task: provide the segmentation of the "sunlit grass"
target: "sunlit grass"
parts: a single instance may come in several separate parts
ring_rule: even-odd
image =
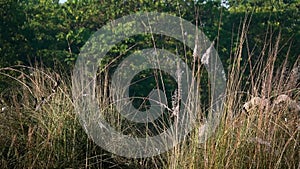
[[[299,72],[299,58],[290,69],[285,61],[280,67],[275,67],[274,63],[277,57],[280,38],[280,34],[275,42],[265,43],[269,48],[262,52],[268,53],[254,64],[247,78],[245,72],[246,67],[254,63],[240,64],[243,44],[247,30],[243,28],[231,61],[234,66],[229,70],[226,95],[224,99],[223,116],[215,133],[204,143],[199,143],[199,133],[198,129],[201,124],[200,117],[196,127],[184,141],[166,153],[152,158],[136,159],[129,159],[112,154],[103,150],[98,146],[87,136],[79,122],[78,118],[74,112],[74,107],[71,92],[70,78],[62,73],[47,69],[41,66],[33,67],[16,66],[0,69],[0,74],[13,80],[12,85],[1,91],[0,118],[0,168],[136,168],[250,168],[300,168],[300,113],[298,108],[300,95]],[[107,113],[107,119],[117,127],[121,120],[117,112],[113,111],[113,107],[105,99],[98,102],[105,108],[103,112]],[[245,103],[255,97],[266,99],[267,104],[254,103],[245,108]],[[276,101],[279,95],[287,95],[290,100]],[[125,130],[120,125],[120,130]]]

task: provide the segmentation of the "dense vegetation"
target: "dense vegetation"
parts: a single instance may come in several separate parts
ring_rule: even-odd
[[[62,4],[57,0],[0,0],[1,25],[0,46],[0,168],[152,168],[300,168],[300,111],[289,103],[294,102],[300,106],[300,49],[300,0],[265,1],[261,0],[234,0],[222,1],[218,0],[180,1],[160,0],[162,1],[144,0],[109,1],[103,0],[70,0]],[[84,132],[74,111],[71,88],[71,72],[81,48],[93,33],[109,22],[123,16],[141,11],[154,11],[170,13],[183,18],[198,26],[215,45],[225,69],[228,81],[224,109],[224,116],[215,134],[205,144],[199,144],[197,126],[186,140],[168,152],[152,158],[136,159],[129,159],[112,154],[101,149]],[[113,72],[122,59],[121,55],[125,57],[135,50],[153,47],[153,38],[157,48],[163,48],[187,58],[186,61],[192,68],[193,64],[192,57],[193,51],[184,49],[183,45],[174,39],[163,36],[146,34],[129,38],[117,45],[108,53],[107,58],[100,67],[109,64],[98,76],[104,80],[99,85],[99,103],[105,108],[112,123],[119,124],[116,119],[118,116],[111,106],[107,86]],[[146,76],[152,77],[131,86],[131,95],[146,97],[154,85],[163,86],[155,81],[155,70],[145,70],[135,77],[137,81]],[[204,114],[207,107],[209,81],[206,74],[204,70],[199,76],[199,86],[202,97],[199,114]],[[266,99],[270,102],[262,107],[255,105],[245,113],[243,109],[244,103],[255,97]],[[176,83],[165,74],[163,78],[166,83],[167,98],[172,99],[172,93],[176,88]],[[292,101],[282,101],[279,106],[275,99],[284,94],[290,97]],[[135,107],[141,106],[141,100],[136,100]]]

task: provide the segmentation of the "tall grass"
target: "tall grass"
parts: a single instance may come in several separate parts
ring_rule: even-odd
[[[71,93],[70,79],[62,73],[47,69],[41,66],[32,67],[18,66],[0,69],[1,76],[13,79],[11,86],[1,92],[0,135],[0,168],[131,168],[255,168],[300,168],[300,111],[292,108],[289,101],[275,102],[279,95],[285,94],[299,105],[300,91],[299,77],[300,65],[299,56],[292,68],[288,67],[287,58],[279,67],[274,65],[280,53],[280,32],[275,40],[270,40],[266,34],[265,45],[258,60],[253,63],[252,54],[248,54],[247,62],[241,63],[244,48],[250,48],[247,43],[247,36],[248,22],[244,21],[241,25],[241,31],[235,51],[232,51],[231,62],[232,66],[227,76],[227,88],[222,118],[216,131],[205,143],[199,144],[199,129],[200,122],[184,141],[166,153],[152,158],[136,159],[129,159],[117,156],[103,150],[92,141],[84,132],[75,113]],[[105,82],[99,92],[99,103],[106,107],[107,119],[117,127],[121,120],[107,99],[108,74],[105,74]],[[266,104],[254,103],[248,108],[243,107],[245,103],[256,97],[266,100]],[[193,71],[201,78],[201,67],[196,67]],[[203,113],[201,108],[198,108],[199,114]],[[246,68],[251,72],[246,75]],[[126,130],[120,126],[120,130]]]
[[[177,146],[173,151],[169,152],[168,164],[167,168],[300,168],[300,105],[299,101],[300,95],[300,80],[299,71],[300,65],[298,57],[292,67],[287,67],[287,62],[289,53],[286,54],[286,59],[279,67],[275,67],[275,63],[279,55],[280,31],[275,41],[267,39],[259,58],[255,63],[251,63],[252,55],[248,54],[247,62],[243,64],[241,62],[244,48],[251,48],[245,43],[248,26],[246,20],[242,25],[239,42],[236,48],[232,55],[232,67],[229,71],[227,84],[227,88],[222,120],[215,134],[204,143],[199,145],[197,131],[193,132],[189,140]],[[245,73],[250,66],[250,76]],[[257,99],[260,101],[252,103],[253,99]],[[281,100],[282,96],[287,100]],[[270,35],[266,33],[266,38]],[[280,100],[280,104],[275,100]],[[244,107],[249,105],[251,103],[250,107]]]
[[[106,153],[99,148],[95,146],[82,129],[76,116],[73,111],[74,107],[71,96],[70,85],[69,79],[66,79],[62,73],[54,72],[41,67],[32,67],[16,66],[16,67],[1,68],[1,74],[5,76],[10,76],[18,83],[14,83],[1,93],[1,105],[2,111],[0,115],[0,131],[1,138],[0,150],[1,159],[0,164],[1,168],[79,168],[94,166],[100,167],[115,162],[107,160]],[[15,74],[16,78],[9,75],[10,74]]]

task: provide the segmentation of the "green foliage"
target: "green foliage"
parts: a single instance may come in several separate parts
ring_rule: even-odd
[[[72,65],[81,49],[91,34],[99,29],[108,22],[122,16],[141,11],[154,11],[172,13],[197,24],[210,39],[215,40],[217,36],[218,43],[217,47],[224,63],[230,54],[231,37],[236,38],[240,23],[246,12],[253,12],[250,32],[249,44],[258,46],[257,51],[261,50],[264,42],[264,38],[261,34],[271,27],[271,31],[281,31],[283,44],[289,40],[293,42],[290,53],[291,55],[298,56],[295,46],[299,43],[299,1],[263,1],[259,0],[243,1],[229,0],[226,8],[221,5],[221,1],[181,1],[175,2],[142,0],[138,3],[135,1],[107,1],[85,0],[68,1],[63,4],[59,4],[58,1],[46,0],[41,1],[29,0],[20,2],[11,0],[7,1],[1,0],[1,7],[2,23],[1,28],[1,66],[13,65],[19,63],[23,63],[28,64],[28,62],[42,61],[51,67],[56,60]]]
[[[27,41],[26,43],[26,39],[24,36],[24,32],[22,31],[22,27],[24,27],[25,18],[25,14],[20,4],[16,3],[12,0],[0,0],[0,4],[1,26],[0,27],[1,34],[0,35],[0,65],[3,66],[3,65],[18,64],[15,62],[21,59],[16,59],[25,54],[24,49],[28,48]],[[20,61],[24,61],[24,58],[23,60]]]

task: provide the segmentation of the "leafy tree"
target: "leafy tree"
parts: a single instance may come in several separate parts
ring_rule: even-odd
[[[25,14],[22,9],[21,3],[17,3],[13,0],[1,0],[0,3],[0,11],[1,19],[0,32],[1,30],[0,39],[0,66],[6,66],[11,65],[11,63],[17,64],[16,63],[20,57],[21,56],[25,54],[25,53],[24,49],[28,48],[27,41],[27,40],[24,35],[23,30],[24,25],[25,21]],[[22,61],[26,60],[24,58],[20,60]]]
[[[300,54],[297,49],[300,42],[299,39],[300,35],[299,18],[300,13],[299,9],[300,5],[300,1],[294,0],[267,1],[259,0],[240,1],[234,0],[230,0],[229,2],[230,6],[229,10],[231,15],[228,23],[236,23],[238,18],[242,18],[245,12],[249,12],[252,16],[250,26],[248,33],[248,42],[250,47],[255,47],[254,54],[254,59],[259,59],[256,57],[260,56],[260,55],[265,43],[266,32],[269,32],[269,36],[275,43],[276,39],[276,34],[281,34],[280,47],[282,48],[279,54],[278,61],[280,63],[282,63],[284,59],[287,52],[289,51],[290,64],[294,62]],[[289,44],[291,44],[290,50],[289,48]]]

